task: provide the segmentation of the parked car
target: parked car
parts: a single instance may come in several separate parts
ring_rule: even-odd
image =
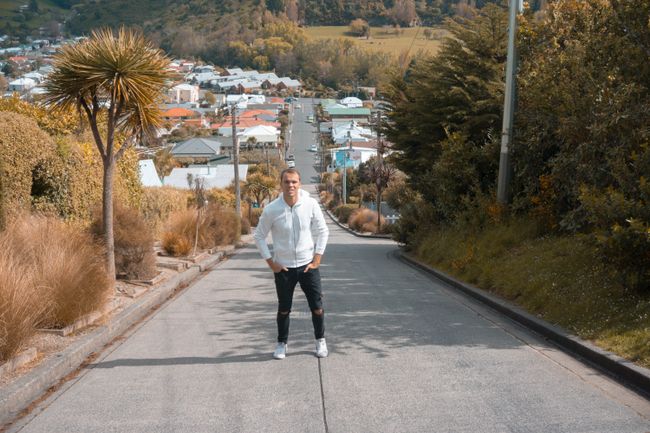
[[[290,160],[287,162],[287,166],[290,168],[295,168],[295,162],[294,160]]]
[[[313,152],[317,152],[318,150],[318,149],[316,144],[312,144],[309,149],[309,151]]]

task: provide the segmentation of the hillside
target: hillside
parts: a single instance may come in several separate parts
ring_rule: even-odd
[[[54,35],[58,34],[60,25],[72,12],[71,8],[75,2],[74,0],[0,0],[0,34],[5,34],[15,36],[21,36],[30,35],[37,36],[41,34]]]
[[[168,0],[104,0],[0,0],[0,33],[23,37],[28,35],[37,36],[44,33],[48,35],[59,32],[57,23],[65,23],[63,30],[74,35],[86,34],[92,29],[103,26],[115,27],[125,25],[141,27],[147,34],[153,34],[161,44],[171,45],[173,37],[181,30],[188,29],[204,34],[225,29],[228,34],[233,28],[244,31],[243,38],[248,37],[245,30],[256,30],[263,24],[266,15],[283,16],[301,26],[345,26],[358,17],[368,21],[372,26],[397,25],[408,27],[415,24],[433,26],[441,23],[445,18],[467,10],[468,5],[483,6],[500,0],[258,0],[189,0],[181,3]],[[535,9],[546,0],[530,0],[529,4]]]

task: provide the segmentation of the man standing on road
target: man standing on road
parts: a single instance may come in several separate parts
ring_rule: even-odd
[[[265,207],[254,234],[255,241],[262,256],[274,273],[278,305],[277,321],[278,333],[277,345],[272,357],[282,359],[286,357],[292,301],[294,290],[298,283],[305,294],[312,313],[312,320],[316,342],[316,356],[322,358],[327,356],[328,352],[324,336],[324,312],[322,303],[321,280],[319,270],[320,262],[326,246],[329,232],[318,202],[309,196],[307,192],[300,189],[300,174],[294,167],[283,170],[280,177],[282,193],[279,197]],[[269,232],[271,232],[274,252],[272,257],[266,241]]]

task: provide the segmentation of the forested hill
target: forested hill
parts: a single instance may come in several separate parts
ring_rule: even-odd
[[[24,0],[7,0],[0,3],[0,35],[5,34],[20,38],[40,36],[57,36],[60,30],[75,35],[88,34],[90,30],[100,27],[117,27],[123,25],[140,27],[148,34],[158,38],[161,44],[171,44],[174,35],[181,29],[191,29],[204,35],[223,30],[227,33],[233,28],[256,31],[265,22],[270,21],[266,15],[287,19],[300,26],[331,25],[347,26],[353,20],[359,18],[366,20],[371,26],[396,25],[403,26],[422,25],[431,26],[443,22],[445,18],[456,15],[465,15],[472,6],[480,8],[489,3],[500,3],[507,6],[507,0],[187,0],[182,2],[167,0],[30,0],[27,6]],[[528,4],[535,9],[551,0],[529,0]],[[65,22],[64,28],[58,26]]]
[[[191,25],[194,29],[209,30],[222,27],[227,24],[223,20],[237,20],[245,27],[255,26],[266,12],[276,15],[285,15],[292,21],[300,25],[348,25],[353,19],[360,18],[364,19],[372,25],[384,25],[397,24],[404,26],[416,24],[434,25],[470,6],[481,7],[488,3],[501,3],[505,0],[191,0],[183,2],[164,0],[110,0],[106,1],[86,0],[79,0],[74,8],[78,13],[68,24],[69,30],[75,33],[84,33],[93,28],[104,25],[114,27],[122,24],[143,26],[147,30],[166,32],[181,25]],[[534,7],[546,0],[534,0],[529,2]]]

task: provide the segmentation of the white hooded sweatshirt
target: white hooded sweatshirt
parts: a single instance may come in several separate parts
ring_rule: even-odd
[[[271,232],[273,243],[273,261],[287,268],[296,268],[307,264],[312,261],[314,254],[324,254],[329,232],[318,202],[305,191],[300,189],[298,201],[293,207],[289,206],[281,195],[265,207],[254,234],[254,238],[262,257],[266,260],[272,257],[266,241],[269,232]]]

